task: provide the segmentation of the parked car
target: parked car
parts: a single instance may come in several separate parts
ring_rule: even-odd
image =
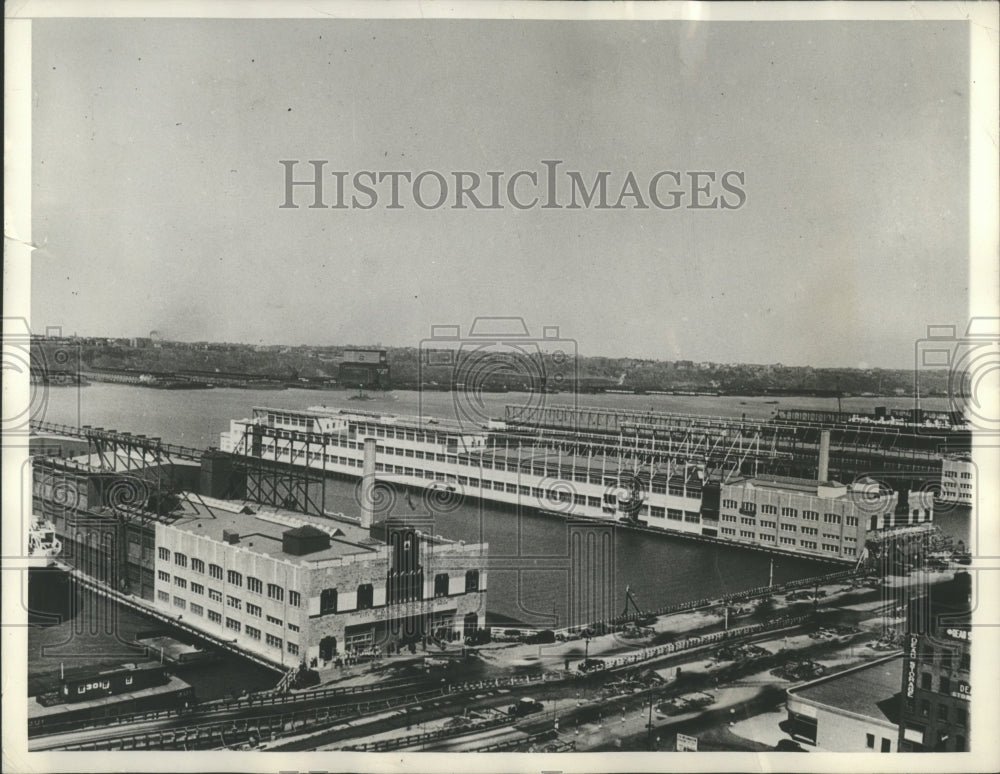
[[[579,664],[579,670],[585,673],[598,670],[604,669],[606,665],[603,659],[595,658],[588,658]]]
[[[555,633],[551,630],[546,629],[537,631],[530,634],[524,639],[524,642],[530,644],[548,644],[556,641]]]
[[[518,700],[508,708],[508,715],[515,718],[527,716],[544,710],[543,704],[531,698],[525,697]]]

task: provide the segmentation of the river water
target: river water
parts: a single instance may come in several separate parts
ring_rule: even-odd
[[[837,411],[837,399],[804,397],[774,399],[730,396],[685,396],[598,394],[576,396],[561,394],[539,396],[522,393],[486,393],[467,398],[463,393],[408,391],[367,394],[368,400],[354,400],[351,393],[340,390],[251,390],[223,388],[208,390],[162,390],[107,383],[95,383],[82,387],[50,387],[32,403],[40,408],[32,418],[66,424],[86,424],[162,437],[164,441],[199,447],[219,444],[219,433],[228,429],[230,419],[248,417],[255,406],[302,408],[320,405],[410,415],[422,415],[453,420],[502,418],[506,404],[521,407],[539,405],[571,405],[722,416],[767,419],[780,409],[795,408]],[[910,408],[913,402],[905,398],[844,398],[841,404],[844,412],[871,412],[875,406]],[[929,410],[946,410],[949,402],[941,398],[921,399],[922,407]]]
[[[653,608],[767,584],[772,567],[770,556],[756,551],[700,543],[672,536],[645,533],[601,525],[575,526],[555,517],[469,501],[448,512],[436,514],[427,529],[450,539],[489,543],[492,568],[489,577],[488,612],[493,622],[516,621],[547,626],[564,625],[623,611],[627,586],[643,607]],[[80,388],[64,387],[49,389],[37,419],[64,424],[84,424],[160,437],[165,441],[197,447],[219,445],[219,433],[228,429],[229,420],[249,416],[254,405],[299,408],[319,405],[455,419],[475,413],[500,417],[506,404],[527,405],[532,397],[515,393],[483,395],[478,405],[459,403],[451,393],[396,392],[357,402],[347,392],[303,390],[267,391],[231,389],[164,391],[125,385],[97,383]],[[693,396],[603,395],[580,396],[579,405],[667,411],[765,419],[782,407],[836,409],[836,399],[784,398],[777,404],[758,398]],[[776,557],[773,566],[775,583],[831,572],[838,567],[809,559]],[[332,478],[327,485],[327,507],[350,514],[357,513],[355,481]],[[845,399],[844,411],[869,411],[876,405],[905,406],[905,399]],[[32,652],[40,659],[42,649],[66,637],[57,626],[34,634]],[[573,547],[600,542],[600,568]],[[141,618],[125,611],[120,614],[126,628],[150,628]],[[957,531],[967,530],[968,519],[951,514]],[[553,405],[572,403],[571,397],[545,396]],[[265,678],[251,669],[246,679],[253,684]],[[407,511],[407,498],[399,497],[396,506]],[[53,664],[51,656],[35,663]]]

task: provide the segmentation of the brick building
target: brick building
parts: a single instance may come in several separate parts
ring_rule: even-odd
[[[971,683],[970,677],[972,632],[970,596],[971,580],[968,573],[958,573],[952,581],[932,587],[929,594],[910,602],[907,612],[907,628],[904,654],[902,714],[899,731],[899,746],[902,751],[964,752],[969,750]]]

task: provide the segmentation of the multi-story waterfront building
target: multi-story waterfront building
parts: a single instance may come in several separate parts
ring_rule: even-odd
[[[942,501],[954,504],[973,506],[975,501],[976,483],[976,468],[969,454],[946,455],[942,460],[941,485],[940,497]]]
[[[971,683],[970,679],[972,630],[970,597],[971,579],[968,573],[960,573],[950,582],[931,588],[930,593],[910,602],[907,611],[907,629],[904,653],[902,689],[903,701],[899,732],[899,747],[901,751],[963,752],[969,750]]]
[[[376,440],[379,460],[375,469],[380,479],[405,486],[446,491],[456,498],[470,497],[508,505],[608,521],[628,521],[650,527],[838,561],[856,562],[863,554],[868,537],[904,526],[919,527],[932,521],[932,498],[913,491],[904,500],[905,514],[899,512],[901,495],[865,478],[848,486],[834,482],[760,475],[749,477],[718,470],[709,473],[694,448],[633,449],[629,438],[563,437],[556,439],[511,433],[502,421],[477,430],[453,422],[315,407],[304,410],[255,408],[250,418],[233,421],[219,442],[224,452],[351,476],[360,476],[365,438]]]
[[[200,497],[186,500],[182,514],[169,524],[156,524],[156,606],[217,638],[229,640],[268,659],[289,664],[316,659],[328,661],[339,653],[421,642],[425,636],[447,640],[474,634],[485,623],[486,545],[452,543],[401,525],[388,527],[388,544],[372,537],[370,530],[347,521],[326,519]]]
[[[905,512],[899,512],[899,493],[880,487],[877,482],[863,479],[848,485],[836,482],[771,476],[758,476],[750,478],[742,478],[723,483],[720,488],[719,537],[739,542],[765,544],[802,552],[854,560],[861,556],[869,536],[888,533],[895,529],[930,524],[934,515],[931,495],[908,491]]]
[[[33,459],[33,513],[50,521],[64,548],[58,560],[93,582],[125,595],[137,606],[176,621],[178,625],[277,666],[293,667],[301,662],[318,663],[349,651],[423,644],[429,639],[448,640],[473,634],[485,624],[487,544],[455,543],[419,530],[419,520],[374,522],[371,507],[363,507],[360,522],[339,515],[311,516],[268,505],[214,498],[221,469],[208,454],[199,463],[167,462],[143,456],[104,455],[101,460],[86,455],[72,459]]]
[[[643,500],[637,517],[651,526],[702,535],[701,505],[704,466],[671,461],[638,467],[605,447],[581,442],[570,452],[561,444],[531,443],[488,430],[474,432],[455,422],[320,408],[294,410],[255,408],[251,418],[231,421],[230,430],[221,435],[220,450],[267,460],[303,465],[350,476],[360,476],[365,438],[376,438],[378,457],[375,470],[381,480],[422,489],[433,488],[500,503],[606,520],[622,519],[637,496]]]

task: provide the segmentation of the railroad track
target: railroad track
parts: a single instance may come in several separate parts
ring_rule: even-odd
[[[577,680],[600,680],[597,674],[588,675],[566,674],[553,677],[543,674],[475,681],[400,694],[397,689],[384,699],[346,704],[324,704],[297,709],[285,706],[259,705],[249,706],[243,711],[256,713],[250,717],[218,719],[172,728],[134,729],[124,733],[114,730],[110,733],[103,729],[37,738],[31,749],[36,750],[190,750],[228,748],[255,745],[326,730],[346,722],[426,703],[438,699],[448,704],[467,693],[532,686],[541,682],[562,683]],[[601,672],[611,677],[623,671],[645,667],[657,661],[687,655],[726,641],[733,643],[773,635],[773,623],[795,630],[805,622],[805,617],[773,621],[772,626],[756,625],[686,640],[673,647],[649,649],[647,659],[625,658]],[[316,701],[316,697],[300,693],[304,702]],[[340,698],[342,692],[324,698]]]
[[[427,688],[423,691],[401,692],[394,688],[387,698],[347,704],[325,704],[297,709],[285,707],[277,710],[271,705],[255,705],[244,710],[254,712],[250,717],[212,719],[171,728],[156,727],[137,730],[93,729],[33,738],[31,750],[172,750],[211,749],[276,741],[282,737],[321,731],[344,722],[425,703],[437,699],[448,700],[479,691],[525,687],[552,679],[542,675],[529,675],[521,677],[501,678]],[[315,702],[317,698],[301,693],[302,700]],[[375,690],[381,693],[387,692],[384,686]]]
[[[73,733],[41,738],[31,745],[32,750],[99,751],[108,750],[201,750],[227,748],[245,745],[254,746],[286,736],[318,730],[350,720],[425,702],[443,696],[442,688],[347,706],[325,706],[263,714],[257,717],[221,720],[169,729],[151,729],[122,734],[113,733],[95,738],[74,740],[81,735]]]
[[[369,700],[381,694],[412,693],[422,688],[428,689],[431,683],[426,679],[414,680],[397,680],[383,683],[336,687],[289,694],[261,693],[235,699],[222,699],[199,703],[192,708],[170,708],[130,713],[104,718],[95,718],[82,721],[71,721],[45,726],[39,729],[29,729],[29,737],[44,736],[75,732],[83,732],[93,728],[104,728],[182,719],[189,724],[200,718],[232,717],[237,720],[244,713],[259,714],[266,709],[273,711],[279,708],[327,702],[331,705],[336,704],[338,699],[352,700],[356,705],[359,699],[365,697]]]

